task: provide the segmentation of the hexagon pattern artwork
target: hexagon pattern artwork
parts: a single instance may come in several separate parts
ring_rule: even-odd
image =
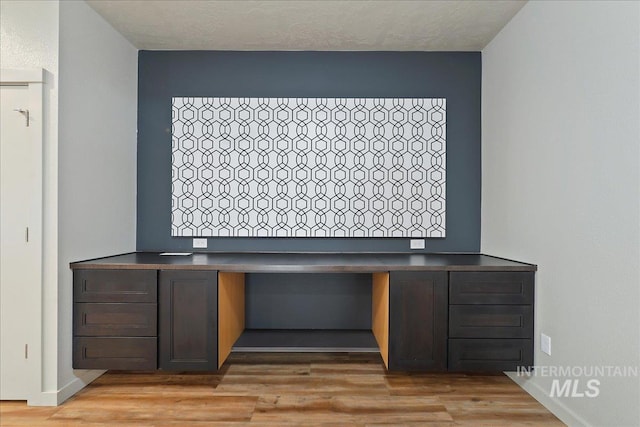
[[[441,98],[236,98],[174,97],[172,103],[172,236],[332,237],[445,237],[446,123],[446,100]]]

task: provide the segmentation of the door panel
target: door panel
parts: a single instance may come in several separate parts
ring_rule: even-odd
[[[36,137],[41,128],[40,117],[30,117],[31,126],[27,126],[26,115],[14,110],[30,110],[32,93],[27,85],[17,86],[0,85],[0,292],[0,400],[27,400],[35,390],[34,385],[39,375],[40,348],[41,272],[42,249],[41,238],[42,168],[40,139]]]
[[[447,286],[446,272],[390,272],[390,321],[389,344],[389,370],[446,371],[447,361],[447,313],[448,309]]]
[[[217,317],[217,271],[161,271],[159,278],[159,364],[160,369],[168,370],[199,371],[217,371],[217,332],[218,328]]]

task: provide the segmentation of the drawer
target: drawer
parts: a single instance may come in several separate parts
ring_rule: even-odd
[[[84,336],[157,336],[157,304],[105,303],[74,303],[74,335]]]
[[[533,338],[533,306],[529,305],[450,305],[449,310],[449,338]]]
[[[157,303],[157,270],[74,270],[74,302],[132,302]]]
[[[73,369],[102,369],[125,370],[157,370],[157,339],[149,337],[73,337]]]
[[[449,279],[449,304],[505,304],[524,305],[533,304],[534,298],[534,272],[451,272]]]
[[[491,372],[516,371],[518,367],[530,367],[533,363],[533,340],[529,339],[449,339],[449,348],[448,365],[449,371],[478,371]]]

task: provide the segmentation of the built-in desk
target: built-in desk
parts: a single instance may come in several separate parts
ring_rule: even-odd
[[[289,351],[298,349],[364,351],[378,350],[388,370],[447,371],[494,371],[513,370],[533,363],[533,313],[535,265],[479,254],[335,253],[198,253],[187,256],[163,256],[157,253],[131,253],[72,263],[74,277],[74,369],[112,369],[218,370],[234,348],[245,351],[252,348]],[[255,273],[361,273],[371,276],[371,331],[316,331],[303,337],[290,331],[245,331],[245,275]],[[322,338],[313,343],[313,334]]]

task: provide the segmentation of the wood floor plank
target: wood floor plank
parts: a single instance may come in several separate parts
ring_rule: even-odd
[[[100,377],[92,383],[92,386],[109,385],[109,386],[118,385],[137,387],[148,385],[154,386],[159,384],[164,385],[206,385],[215,387],[220,382],[222,375],[207,373],[161,372],[154,371],[146,372],[137,372],[109,371],[109,375]]]
[[[494,395],[503,395],[508,397],[513,395],[513,383],[509,378],[504,375],[497,376],[493,375],[480,376],[476,375],[454,374],[408,374],[404,375],[388,374],[385,379],[391,394],[397,396],[411,396],[429,394],[470,396],[491,394]]]
[[[72,401],[72,405],[66,405],[49,419],[79,421],[89,419],[93,422],[128,422],[164,420],[189,422],[202,421],[246,422],[251,419],[257,401],[257,397],[219,396],[207,395],[175,396],[157,395],[129,396],[126,400],[119,396],[97,396],[89,398],[82,395]],[[101,410],[95,411],[98,406]]]
[[[419,422],[444,421],[453,421],[444,406],[440,403],[437,397],[394,398],[390,396],[326,396],[322,397],[314,396],[286,395],[284,396],[265,396],[259,400],[252,421],[256,422],[285,420],[302,425],[307,420],[311,419],[317,422],[353,424],[364,424],[383,420],[400,424]]]
[[[385,372],[385,366],[378,362],[376,363],[312,363],[310,367],[311,373],[313,375],[377,375],[384,376]]]
[[[0,423],[1,427],[80,426],[156,427],[195,426],[247,426],[286,427],[303,425],[313,427],[348,426],[417,426],[558,426],[563,424],[535,400],[504,375],[387,373],[379,354],[241,354],[233,353],[218,373],[122,372],[108,372],[59,407],[29,407],[23,402],[0,402]]]
[[[365,395],[388,394],[383,378],[376,376],[352,375],[326,375],[320,376],[296,375],[263,376],[253,375],[245,375],[226,378],[221,382],[217,389],[217,393],[237,393],[241,392],[247,395],[280,394],[299,394],[338,395],[350,395],[354,394]]]
[[[469,421],[473,423],[484,423],[494,425],[508,421],[510,425],[517,423],[527,425],[564,425],[557,418],[550,413],[541,405],[534,405],[534,403],[538,403],[529,396],[522,396],[515,400],[507,400],[499,396],[489,396],[466,398],[459,396],[452,397],[441,397],[441,400],[455,421]]]
[[[277,364],[273,363],[271,364],[242,364],[244,365],[237,364],[229,365],[225,372],[225,377],[239,375],[259,375],[263,376],[298,375],[311,375],[311,369],[309,364]]]
[[[45,424],[48,419],[60,409],[59,407],[29,407],[22,401],[0,401],[0,424],[2,427],[11,425],[12,426],[32,426],[37,427]]]

